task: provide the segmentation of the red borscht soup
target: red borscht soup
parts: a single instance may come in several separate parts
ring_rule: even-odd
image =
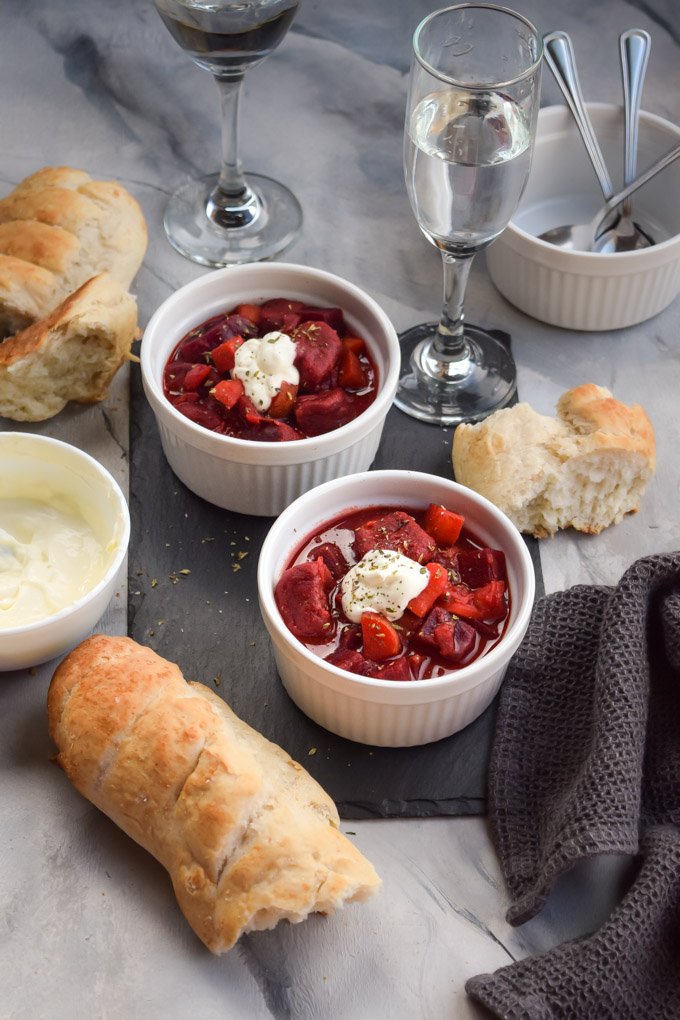
[[[242,304],[209,319],[192,329],[176,346],[164,370],[163,387],[166,398],[187,418],[212,431],[241,439],[274,442],[297,440],[328,433],[353,420],[371,404],[377,395],[378,371],[363,338],[349,331],[341,308],[312,307],[300,301],[277,298],[258,304]]]
[[[458,513],[434,503],[424,510],[385,506],[348,511],[306,538],[290,560],[275,586],[275,599],[287,628],[313,652],[332,664],[359,675],[381,679],[408,681],[440,676],[466,666],[498,643],[508,624],[510,601],[504,552],[483,546]]]

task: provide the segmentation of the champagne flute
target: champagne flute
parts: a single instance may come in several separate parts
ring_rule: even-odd
[[[281,183],[260,174],[244,175],[238,152],[238,127],[241,87],[245,71],[267,57],[283,39],[296,13],[299,0],[154,0],[158,13],[173,37],[191,56],[195,63],[213,74],[220,93],[222,113],[222,165],[219,173],[189,181],[172,194],[164,216],[164,227],[171,244],[185,256],[203,265],[219,267],[262,260],[280,253],[295,240],[302,222],[302,212],[296,197]]]
[[[516,391],[516,371],[512,356],[503,342],[482,329],[464,323],[464,296],[473,256],[491,243],[511,219],[528,179],[538,112],[542,40],[534,27],[523,17],[508,9],[489,4],[468,3],[436,11],[424,19],[415,31],[406,118],[404,159],[407,188],[411,205],[423,233],[441,252],[444,269],[444,305],[440,322],[417,325],[402,335],[402,376],[395,402],[403,411],[421,420],[443,425],[479,420],[511,401]]]

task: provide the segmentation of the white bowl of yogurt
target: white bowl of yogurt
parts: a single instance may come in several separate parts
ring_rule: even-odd
[[[130,519],[126,500],[116,481],[95,459],[72,445],[47,437],[17,432],[0,432],[0,613],[0,671],[17,670],[45,662],[66,652],[90,632],[107,609],[127,552],[130,530]]]

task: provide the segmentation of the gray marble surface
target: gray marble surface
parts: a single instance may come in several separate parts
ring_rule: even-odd
[[[540,917],[515,930],[504,921],[507,898],[483,818],[346,823],[345,827],[385,879],[381,897],[336,915],[244,938],[226,958],[210,957],[182,920],[163,869],[74,792],[53,764],[45,720],[45,696],[53,666],[0,678],[0,1017],[21,1020],[253,1017],[347,1020],[482,1016],[464,995],[464,980],[592,929],[606,917],[625,880],[625,863],[599,859],[563,878]],[[248,77],[245,90],[241,146],[247,167],[277,176],[294,188],[305,211],[304,231],[287,258],[337,272],[371,291],[401,329],[439,310],[440,259],[419,234],[406,199],[401,164],[402,130],[411,30],[435,4],[423,0],[308,0],[280,50]],[[81,166],[97,178],[117,177],[137,196],[148,219],[151,243],[135,285],[142,323],[173,289],[204,272],[174,253],[164,238],[160,219],[168,193],[188,175],[214,169],[219,148],[218,103],[213,84],[175,47],[148,0],[112,4],[99,0],[26,0],[4,4],[0,42],[1,126],[0,187],[4,190],[44,164]],[[634,558],[680,545],[677,394],[680,351],[680,301],[649,323],[619,333],[588,335],[551,329],[520,314],[495,292],[480,257],[473,269],[467,304],[472,320],[512,332],[522,397],[547,413],[568,386],[590,379],[647,408],[657,429],[659,470],[639,513],[596,539],[565,533],[541,548],[547,591],[582,582],[613,583]],[[680,14],[674,0],[562,0],[517,0],[515,5],[544,31],[563,27],[573,34],[588,98],[619,102],[617,35],[636,25],[652,32],[653,49],[643,106],[680,124]],[[125,484],[127,437],[126,378],[122,373],[103,406],[72,409],[33,430],[66,438],[100,458]],[[125,591],[122,584],[102,625],[112,632],[125,631]],[[542,101],[557,102],[557,88],[546,76]]]

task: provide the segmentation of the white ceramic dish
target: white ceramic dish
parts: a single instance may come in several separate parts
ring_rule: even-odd
[[[499,689],[509,661],[526,632],[534,599],[535,583],[533,567],[525,543],[512,523],[491,502],[457,483],[426,474],[407,471],[375,471],[330,482],[299,498],[275,521],[263,544],[258,564],[258,588],[261,612],[272,641],[277,667],[286,690],[301,710],[328,730],[358,742],[386,746],[411,746],[435,741],[463,729],[487,707]],[[424,508],[431,502],[441,503],[465,515],[473,532],[491,546],[505,550],[511,596],[511,612],[507,630],[497,646],[462,670],[429,680],[405,682],[364,678],[332,665],[309,651],[287,628],[275,603],[274,586],[298,544],[325,522],[352,508],[383,505]]]
[[[603,197],[570,111],[564,106],[552,106],[540,110],[535,151],[530,178],[516,215],[508,227],[487,251],[487,268],[497,288],[513,304],[536,319],[558,326],[583,331],[614,330],[644,321],[666,308],[680,293],[680,161],[665,170],[632,197],[634,214],[660,241],[652,247],[634,252],[610,254],[567,251],[540,240],[537,236],[552,227],[589,221],[603,204]],[[623,109],[607,104],[588,104],[588,110],[617,190],[622,185],[623,135]],[[680,128],[657,116],[642,111],[640,119],[638,167],[640,172],[680,141]]]
[[[48,437],[16,432],[2,432],[0,436],[0,476],[3,481],[3,495],[32,498],[64,497],[76,506],[94,532],[105,551],[105,566],[100,580],[80,599],[56,613],[28,625],[0,629],[0,671],[20,669],[35,665],[60,655],[84,638],[97,623],[109,604],[127,551],[130,532],[130,518],[124,495],[113,477],[92,457],[73,446]]]
[[[271,516],[279,513],[302,493],[325,481],[368,468],[376,454],[386,416],[396,392],[400,361],[398,338],[390,320],[374,300],[356,286],[332,274],[300,265],[273,263],[232,267],[207,274],[177,291],[160,306],[146,328],[141,348],[141,362],[145,392],[155,414],[164,452],[173,471],[194,493],[221,507],[245,514]],[[277,296],[324,306],[339,306],[349,326],[366,340],[379,372],[379,391],[373,403],[355,420],[328,434],[293,442],[271,443],[244,440],[213,433],[183,416],[163,397],[162,372],[174,347],[189,330],[210,317],[243,302],[260,302]]]

